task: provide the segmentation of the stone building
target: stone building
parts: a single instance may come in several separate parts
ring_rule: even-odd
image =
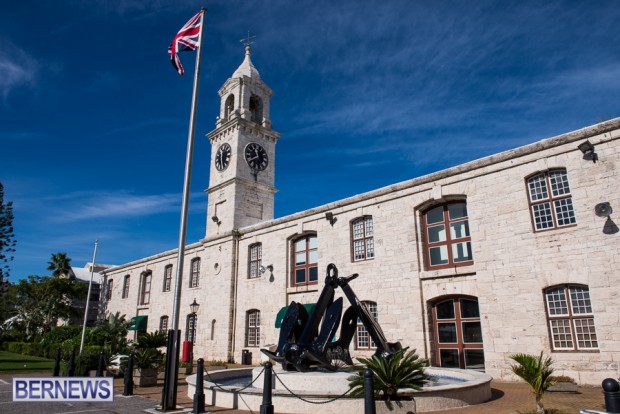
[[[336,263],[341,275],[360,274],[351,286],[378,320],[388,339],[416,349],[434,365],[484,370],[497,378],[512,379],[508,355],[517,352],[552,354],[557,372],[569,375],[581,383],[599,384],[602,378],[620,376],[620,242],[611,208],[620,206],[620,122],[618,118],[444,170],[280,218],[274,218],[276,144],[280,135],[272,129],[270,119],[271,91],[252,64],[248,47],[244,61],[219,90],[221,107],[215,130],[207,135],[212,145],[205,239],[186,247],[180,322],[183,338],[194,342],[196,357],[241,361],[243,350],[250,351],[254,364],[260,361],[260,347],[277,343],[280,311],[292,301],[312,305],[318,298],[328,263]],[[175,249],[103,271],[108,310],[140,318],[148,332],[171,327],[176,258]],[[351,348],[353,356],[372,354],[373,344],[363,326],[359,326]],[[195,299],[201,305],[196,316],[190,313],[189,304]]]

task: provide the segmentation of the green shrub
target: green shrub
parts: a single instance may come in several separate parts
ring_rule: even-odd
[[[44,337],[45,343],[63,343],[67,341],[70,341],[77,337],[81,340],[82,327],[78,326],[57,326],[50,330]]]
[[[4,345],[6,351],[23,355],[27,355],[41,357],[47,356],[43,346],[39,343],[17,342],[6,342]]]

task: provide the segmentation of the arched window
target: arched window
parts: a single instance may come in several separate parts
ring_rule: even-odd
[[[194,343],[196,339],[196,331],[197,327],[196,325],[197,319],[197,315],[194,313],[192,313],[187,315],[186,322],[186,333],[185,340]]]
[[[225,102],[225,118],[227,121],[232,113],[233,113],[234,109],[234,104],[235,98],[233,94],[230,94],[227,98]]]
[[[572,200],[567,174],[565,169],[559,169],[537,174],[527,179],[527,186],[529,198],[530,210],[534,231],[539,231],[572,225],[576,224],[576,220],[573,207]]]
[[[140,302],[141,305],[146,305],[150,303],[150,295],[152,279],[152,274],[150,271],[143,274],[142,275],[141,279]]]
[[[483,343],[478,300],[474,297],[451,297],[451,298],[438,301],[432,304],[434,350],[433,364],[440,367],[475,369],[484,370],[484,362]]]
[[[425,247],[425,262],[427,270],[432,270],[473,264],[473,260],[470,234],[469,230],[467,206],[465,202],[459,201],[436,206],[425,212],[422,217],[422,228]]]
[[[255,243],[249,246],[248,263],[248,278],[256,278],[260,276],[260,268],[262,260],[262,243]]]
[[[361,261],[374,258],[374,248],[373,225],[372,216],[366,216],[355,219],[351,223],[352,253],[353,261]]]
[[[246,347],[260,347],[260,311],[255,309],[252,310],[247,311],[246,316]]]
[[[318,243],[316,235],[307,235],[293,241],[293,268],[292,285],[295,286],[318,283]]]
[[[200,258],[196,258],[191,261],[191,266],[189,282],[189,288],[199,287],[200,263],[201,262]]]
[[[164,271],[163,283],[163,287],[162,292],[167,292],[171,290],[172,272],[173,268],[172,264],[165,266]]]
[[[355,337],[355,345],[356,349],[362,350],[364,349],[368,350],[372,349],[376,349],[376,345],[370,336],[366,328],[358,317],[357,321],[357,325]],[[378,322],[378,311],[376,302],[367,301],[363,301],[362,304],[366,306],[371,316]]]
[[[544,291],[552,349],[560,351],[577,351],[598,349],[598,343],[588,285],[563,285],[548,288]]]
[[[214,336],[216,321],[216,319],[213,319],[211,323],[211,340],[214,340]]]
[[[129,296],[130,282],[130,275],[126,275],[125,277],[124,275],[122,294],[122,298],[124,299],[128,297]]]
[[[162,332],[167,332],[168,328],[168,323],[169,319],[168,316],[165,315],[160,317],[159,331]]]
[[[249,103],[249,108],[251,115],[251,121],[256,122],[254,123],[262,124],[263,112],[262,104],[262,100],[256,95],[251,95]]]

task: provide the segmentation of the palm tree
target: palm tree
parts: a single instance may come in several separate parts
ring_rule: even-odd
[[[551,365],[553,361],[550,356],[543,360],[543,351],[539,356],[519,353],[508,356],[519,365],[511,365],[513,373],[521,378],[530,385],[535,396],[537,408],[537,412],[544,414],[545,410],[542,401],[543,395],[551,385],[552,386],[555,382],[552,377],[553,369]]]
[[[118,353],[127,351],[128,346],[128,342],[126,337],[128,330],[134,323],[132,320],[126,320],[125,315],[121,315],[119,311],[114,314],[109,314],[107,319],[99,320],[91,332],[94,337],[102,340],[104,346],[108,347],[113,355]]]
[[[71,268],[70,264],[71,260],[65,252],[59,252],[51,255],[51,259],[48,263],[48,267],[47,270],[52,271],[52,277],[60,277],[68,275]]]

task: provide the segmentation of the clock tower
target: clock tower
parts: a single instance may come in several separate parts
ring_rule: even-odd
[[[275,146],[280,134],[272,130],[270,118],[270,100],[273,92],[261,79],[250,58],[251,44],[247,43],[243,62],[219,90],[220,101],[220,114],[216,122],[216,129],[207,135],[211,143],[211,155],[209,187],[206,191],[208,196],[206,236],[209,237],[228,232],[235,229],[272,219],[274,215],[275,173]]]

